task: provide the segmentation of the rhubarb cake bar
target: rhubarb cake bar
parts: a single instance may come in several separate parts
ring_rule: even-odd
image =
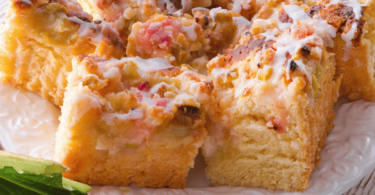
[[[305,190],[312,172],[320,161],[319,155],[328,133],[333,127],[334,112],[332,108],[338,97],[339,86],[341,77],[335,74],[335,61],[334,54],[327,51],[326,47],[331,38],[325,30],[324,20],[299,21],[295,20],[287,29],[278,20],[263,20],[259,19],[253,21],[252,29],[245,32],[238,45],[211,60],[208,64],[208,71],[213,80],[214,86],[213,97],[215,101],[209,112],[211,118],[207,122],[208,135],[203,146],[203,153],[208,164],[206,171],[207,176],[215,186],[223,185],[238,186],[263,187],[272,190],[301,191]],[[310,17],[301,14],[300,18]],[[312,25],[319,22],[318,26]]]
[[[208,60],[220,53],[225,49],[230,47],[234,43],[239,40],[240,35],[251,26],[250,22],[238,14],[219,8],[210,10],[203,8],[196,8],[192,10],[193,16],[186,14],[182,17],[175,15],[163,15],[159,14],[152,16],[149,20],[144,23],[139,22],[134,24],[128,39],[127,52],[128,57],[138,56],[145,59],[149,58],[158,57],[165,58],[173,65],[189,64],[200,72],[205,73]]]
[[[71,63],[73,56],[82,55],[91,55],[108,59],[115,58],[121,58],[125,53],[125,48],[117,32],[110,23],[104,22],[97,24],[91,22],[92,17],[83,11],[77,2],[73,0],[69,1],[59,0],[54,1],[34,0],[29,1],[23,0],[11,0],[9,8],[7,12],[5,25],[1,26],[0,43],[0,77],[1,81],[8,81],[14,86],[21,87],[35,92],[59,106],[62,105],[66,82],[67,74],[72,70]]]
[[[62,109],[61,123],[57,132],[54,160],[68,166],[72,170],[63,173],[64,177],[89,184],[114,185],[127,185],[134,183],[142,187],[162,187],[181,188],[185,187],[185,178],[189,170],[194,164],[194,159],[203,143],[203,139],[207,134],[205,127],[205,120],[206,106],[210,104],[213,86],[212,80],[196,73],[184,66],[179,68],[171,65],[167,60],[160,58],[142,59],[138,57],[108,60],[83,56],[79,56],[73,63],[73,69],[68,78],[68,85]]]
[[[334,45],[328,50],[335,53],[337,65],[337,75],[344,75],[340,89],[340,95],[345,96],[352,100],[360,99],[375,100],[375,81],[374,77],[375,65],[375,61],[374,57],[375,51],[375,6],[373,0],[364,1],[358,0],[323,0],[321,1],[307,1],[307,4],[292,2],[275,1],[264,6],[260,12],[255,16],[259,19],[276,19],[283,23],[282,25],[287,26],[291,24],[298,17],[298,12],[303,11],[307,13],[309,17],[324,20],[330,25],[327,29],[334,39]]]
[[[322,17],[324,19],[337,30],[337,34],[334,40],[334,47],[329,50],[337,54],[335,55],[337,66],[337,74],[343,74],[342,84],[340,90],[340,95],[345,96],[351,100],[361,99],[362,98],[368,100],[375,100],[375,80],[374,76],[375,72],[375,15],[375,9],[374,0],[362,1],[350,0],[342,1],[344,0],[330,1],[325,0],[316,5],[312,5],[308,11],[310,11],[310,16],[316,15]]]

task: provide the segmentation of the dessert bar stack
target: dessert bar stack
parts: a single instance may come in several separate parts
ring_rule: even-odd
[[[206,174],[213,186],[231,186],[262,187],[270,190],[303,191],[307,188],[311,174],[321,161],[320,154],[335,117],[333,107],[338,98],[375,100],[373,40],[375,9],[373,0],[310,0],[304,1],[282,0],[157,0],[134,1],[126,0],[11,0],[6,16],[6,20],[0,31],[0,80],[13,86],[33,91],[61,108],[60,124],[57,130],[54,160],[66,165],[71,169],[63,173],[63,177],[94,185],[127,185],[134,183],[141,187],[158,187],[184,188],[189,169],[194,167],[194,160],[200,149],[207,163]]]

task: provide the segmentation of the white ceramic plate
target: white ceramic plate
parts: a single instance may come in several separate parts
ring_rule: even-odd
[[[316,195],[341,194],[349,189],[367,174],[375,168],[375,102],[368,102],[361,100],[349,103],[342,99],[335,107],[337,117],[335,121],[335,127],[328,136],[326,145],[323,150],[321,155],[323,159],[321,163],[313,173],[311,178],[309,188],[302,194]],[[41,98],[37,95],[31,92],[11,88],[9,84],[0,84],[0,142],[5,150],[11,152],[18,153],[41,158],[52,159],[54,145],[55,131],[59,123],[58,118],[60,110],[51,103]],[[272,193],[264,189],[236,187],[209,187],[209,180],[207,180],[204,173],[205,165],[203,158],[200,154],[196,159],[195,168],[191,169],[187,182],[187,188],[183,190],[161,189],[147,189],[134,186],[128,187],[102,186],[94,186],[91,195],[148,194],[192,194],[196,195],[233,194],[274,195],[296,195],[302,193],[296,193],[278,192]],[[4,18],[5,9],[8,2],[7,0],[0,0],[0,24]]]

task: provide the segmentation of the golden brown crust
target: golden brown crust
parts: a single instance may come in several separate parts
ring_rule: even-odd
[[[272,47],[275,42],[276,41],[270,40],[266,41],[265,42],[266,38],[262,36],[254,37],[250,36],[250,39],[243,43],[237,46],[233,49],[228,50],[225,52],[226,56],[226,60],[228,64],[236,63],[236,62],[244,60],[249,54],[255,50],[258,50],[263,47],[263,48],[267,49],[271,47]]]

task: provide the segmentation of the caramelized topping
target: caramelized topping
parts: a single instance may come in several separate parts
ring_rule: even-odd
[[[320,15],[323,19],[327,20],[328,24],[329,24],[337,28],[344,26],[348,19],[353,19],[355,15],[353,12],[353,8],[349,7],[345,5],[337,4],[333,5],[331,5],[322,10]]]
[[[254,38],[251,39],[245,43],[240,45],[234,49],[229,51],[227,54],[228,63],[231,64],[240,61],[244,59],[253,51],[260,48],[260,47],[264,46],[265,49],[271,48],[274,42],[273,40],[264,41],[267,39],[263,37],[263,38],[258,39]]]
[[[312,5],[306,12],[311,18],[315,15],[317,15],[323,8],[323,6],[322,5],[318,5],[314,4],[316,5]]]
[[[354,12],[353,7],[341,4],[333,4],[335,5],[330,5],[325,7],[320,13],[320,15],[323,19],[327,20],[327,23],[333,26],[339,30],[336,31],[347,34],[351,29],[354,24],[357,23],[355,26],[356,27],[356,31],[352,40],[354,46],[358,46],[360,42],[360,39],[363,33],[363,26],[366,20],[362,19],[356,19],[356,15]],[[364,9],[365,8],[361,7],[361,13],[363,13]]]

